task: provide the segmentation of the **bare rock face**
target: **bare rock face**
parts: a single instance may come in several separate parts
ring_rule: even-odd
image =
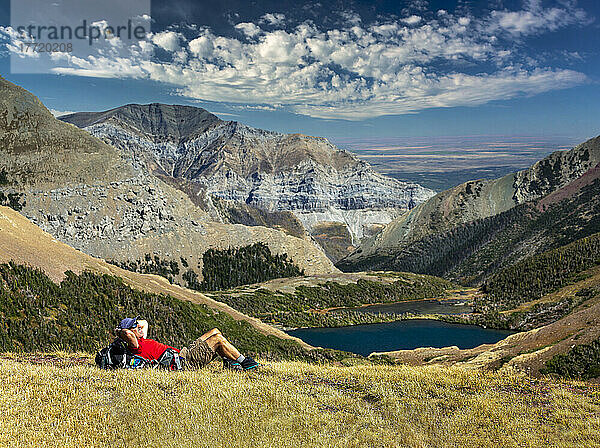
[[[259,242],[266,243],[273,253],[281,254],[285,253],[309,275],[335,271],[329,259],[314,245],[307,240],[294,237],[274,229],[212,222],[207,214],[193,204],[184,193],[165,184],[152,176],[142,174],[125,180],[103,184],[59,187],[48,190],[32,190],[26,193],[26,206],[21,212],[42,229],[70,246],[97,257],[118,261],[142,260],[146,254],[157,254],[162,259],[180,262],[182,258],[201,278],[203,253],[210,248],[222,249],[243,246]]]
[[[75,126],[56,120],[35,96],[0,77],[0,172],[2,176],[0,191],[22,194],[24,205],[20,212],[33,222],[59,240],[92,256],[119,261],[138,260],[148,253],[158,255],[161,259],[179,262],[183,259],[201,278],[203,253],[209,248],[223,249],[263,242],[276,254],[286,254],[308,274],[336,272],[331,262],[310,240],[291,236],[279,230],[214,222],[210,215],[192,202],[189,196],[153,175],[134,155],[117,150]],[[195,114],[193,131],[187,128],[176,113],[166,115],[161,111],[161,118],[151,130],[159,135],[193,136],[204,119],[207,127],[212,120],[203,113]]]
[[[346,226],[354,242],[358,242],[365,234],[365,230],[387,223],[404,211],[432,196],[434,192],[415,184],[401,182],[378,174],[365,162],[359,160],[351,154],[334,146],[325,139],[296,134],[284,134],[252,128],[239,123],[222,121],[202,109],[152,104],[148,105],[128,105],[111,111],[96,113],[77,113],[60,119],[83,127],[92,134],[132,157],[154,172],[197,183],[208,194],[224,200],[234,201],[272,212],[290,211],[296,215],[310,235],[314,226],[322,222],[337,222]]]
[[[7,180],[15,184],[31,186],[51,185],[59,182],[72,184],[92,182],[97,180],[108,181],[118,180],[133,175],[132,168],[117,151],[74,126],[69,126],[55,119],[35,96],[0,77],[0,155],[0,171],[6,173]]]
[[[536,163],[531,168],[515,173],[514,190],[515,188],[514,198],[517,203],[527,202],[547,195],[561,188],[581,176],[600,162],[600,137],[596,137],[581,144],[569,151],[556,152]]]

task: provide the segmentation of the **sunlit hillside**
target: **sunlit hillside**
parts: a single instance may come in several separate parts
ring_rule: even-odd
[[[374,447],[595,447],[600,444],[600,398],[597,388],[583,383],[537,380],[514,373],[494,373],[456,368],[360,365],[350,366],[322,366],[293,362],[273,363],[251,374],[223,371],[217,361],[201,371],[174,373],[151,370],[125,371],[102,371],[91,365],[89,359],[63,353],[57,355],[62,361],[54,365],[46,358],[21,355],[5,355],[0,361],[0,445],[26,447],[116,446],[179,447],[305,447],[309,446]]]

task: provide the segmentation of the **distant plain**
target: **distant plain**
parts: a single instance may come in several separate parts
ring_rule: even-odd
[[[470,180],[479,179],[491,179],[501,177],[509,173],[525,169],[554,151],[571,149],[586,138],[563,136],[450,136],[446,137],[406,137],[386,138],[332,139],[333,144],[356,154],[359,158],[368,162],[379,172],[399,180],[415,182],[437,191],[442,191]]]

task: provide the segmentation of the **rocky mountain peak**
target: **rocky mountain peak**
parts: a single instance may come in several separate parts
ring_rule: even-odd
[[[347,230],[343,243],[336,244],[345,250],[404,211],[432,196],[434,192],[415,184],[400,181],[381,175],[354,155],[331,144],[327,139],[299,134],[286,134],[254,128],[235,121],[223,121],[203,109],[187,107],[153,104],[145,106],[130,105],[104,112],[74,114],[60,119],[77,125],[144,165],[152,172],[171,178],[177,182],[191,182],[195,189],[210,198],[238,203],[271,213],[292,212],[310,235],[324,221],[332,229],[343,225]]]
[[[170,142],[179,144],[197,137],[216,125],[222,122],[219,118],[204,109],[192,106],[153,103],[144,105],[136,104],[129,104],[102,112],[87,112],[71,114],[59,118],[63,121],[68,122],[82,128],[103,123],[111,123],[135,133],[154,142]]]
[[[329,206],[323,202],[326,197],[355,196],[371,191],[388,190],[384,205],[407,210],[409,202],[420,202],[434,193],[417,185],[401,182],[379,175],[366,163],[347,151],[339,149],[323,137],[312,137],[297,133],[287,134],[253,128],[234,121],[223,121],[203,109],[188,106],[151,104],[147,105],[129,105],[103,112],[84,112],[61,117],[65,121],[83,128],[124,152],[135,155],[153,170],[174,177],[206,185],[209,192],[223,199],[232,199],[247,203],[258,197],[257,192],[269,187],[268,197],[262,196],[261,204],[269,209],[311,209],[309,204],[296,198],[282,200],[272,187],[283,182],[287,185],[298,184],[290,194],[297,196],[316,195],[313,201],[325,209]],[[347,204],[363,204],[359,208],[382,208],[381,200],[371,202],[344,197],[333,201],[345,208]],[[276,188],[280,192],[288,189]]]
[[[55,119],[48,109],[34,95],[0,77],[0,156],[0,170],[8,173],[9,184],[19,189],[25,186],[40,185],[91,183],[98,181],[115,181],[131,175],[132,170],[117,151],[81,130]]]
[[[582,175],[600,161],[600,136],[582,143],[569,151],[557,151],[537,162],[529,168],[516,173],[514,185],[515,190],[514,199],[520,204],[546,195],[561,188]]]
[[[2,121],[2,125],[5,127],[16,121],[20,116],[25,114],[29,117],[35,116],[39,119],[51,119],[53,116],[37,97],[24,89],[0,77],[0,106]]]
[[[0,78],[0,191],[5,198],[12,194],[18,194],[19,212],[55,238],[91,255],[120,262],[138,260],[150,253],[202,275],[202,254],[209,248],[241,247],[258,242],[266,244],[274,254],[286,254],[308,274],[336,271],[326,255],[300,232],[298,238],[279,230],[256,226],[233,225],[212,221],[207,212],[190,200],[190,196],[157,178],[136,157],[135,151],[123,151],[105,143],[76,126],[56,119],[34,95]],[[145,133],[133,131],[133,125],[144,128],[141,123],[152,122],[160,140],[166,135],[174,136],[173,140],[192,137],[194,130],[187,129],[178,119],[185,114],[197,124],[207,120],[218,124],[222,122],[207,112],[197,108],[183,108],[160,105],[128,105],[117,111],[106,111],[103,121],[91,126],[119,132],[115,137],[126,136],[143,145],[149,144]],[[79,118],[84,122],[96,123],[102,114],[93,113]],[[160,145],[168,151],[179,144],[161,141]],[[127,128],[115,126],[126,122],[132,125]],[[183,282],[183,267],[177,281]]]

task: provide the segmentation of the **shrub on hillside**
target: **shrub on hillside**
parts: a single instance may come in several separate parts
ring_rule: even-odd
[[[238,248],[230,248],[225,250],[209,249],[203,255],[203,266],[202,270],[203,280],[198,287],[188,282],[189,286],[195,289],[209,291],[230,289],[241,285],[258,283],[277,278],[292,277],[304,275],[302,271],[287,258],[287,254],[273,255],[266,244],[259,242],[254,244]]]
[[[577,345],[567,352],[569,353],[557,355],[546,362],[545,368],[540,371],[545,374],[556,374],[560,376],[575,379],[588,379],[600,377],[600,338],[588,344]]]
[[[113,339],[112,331],[123,317],[140,315],[150,323],[150,337],[179,348],[192,341],[211,328],[218,327],[241,350],[273,358],[307,358],[323,356],[316,353],[309,355],[295,342],[264,335],[256,330],[247,322],[235,320],[226,314],[218,312],[205,306],[178,300],[166,295],[152,294],[132,289],[119,278],[107,275],[98,275],[87,272],[77,275],[69,271],[61,284],[54,284],[42,271],[12,263],[0,265],[0,313],[2,320],[0,327],[0,351],[47,351],[56,349],[93,352]]]
[[[166,278],[170,283],[174,283],[176,276],[180,273],[179,262],[175,260],[166,260],[162,259],[156,254],[153,255],[146,253],[143,259],[128,261],[123,261],[107,260],[107,262],[120,267],[120,268],[134,272],[159,275]],[[183,263],[186,259],[181,258]]]

